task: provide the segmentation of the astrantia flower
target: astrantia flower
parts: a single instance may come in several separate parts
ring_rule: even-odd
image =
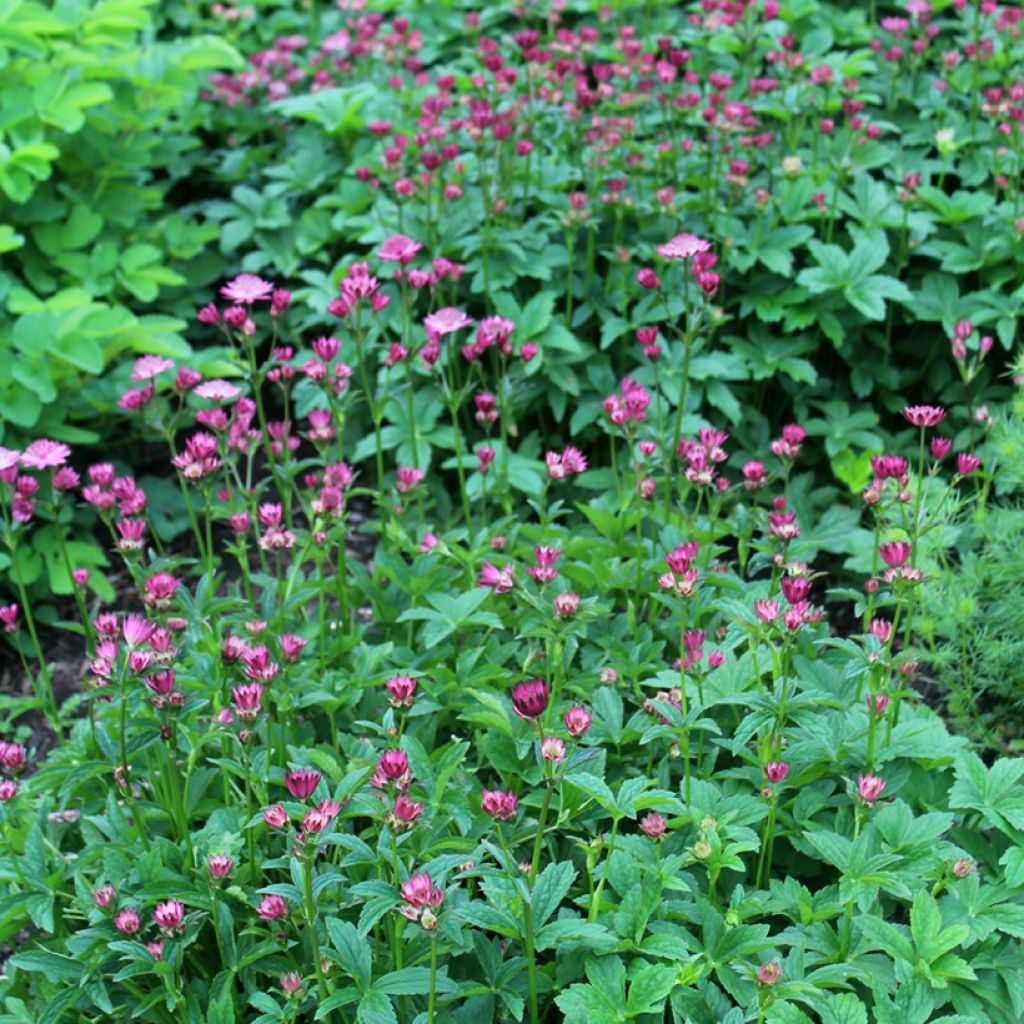
[[[38,439],[30,444],[21,455],[20,461],[22,466],[29,469],[40,470],[60,467],[66,462],[71,453],[70,447],[62,443],[46,439]]]
[[[482,588],[491,588],[498,594],[505,594],[515,586],[514,567],[510,565],[501,569],[488,562],[484,562],[480,570],[478,585]]]
[[[238,304],[250,305],[255,302],[270,299],[273,294],[274,288],[272,284],[255,275],[246,273],[240,275],[221,289],[221,295]]]
[[[579,737],[585,734],[590,727],[592,720],[592,715],[585,707],[573,705],[563,717],[567,730],[572,737]]]
[[[858,776],[858,792],[861,799],[868,804],[872,804],[878,800],[881,796],[886,787],[886,782],[878,776],[870,775]]]
[[[385,681],[385,685],[388,695],[388,700],[392,707],[411,707],[414,703],[417,681],[408,675],[399,675]]]
[[[425,475],[424,471],[417,468],[409,467],[399,467],[397,471],[397,476],[396,489],[401,493],[407,493],[413,490],[423,479]]]
[[[291,795],[297,799],[304,800],[314,793],[321,779],[321,773],[313,769],[301,769],[285,774],[285,785]]]
[[[148,643],[158,627],[138,614],[127,614],[124,619],[122,625],[122,636],[130,648],[138,648]]]
[[[202,398],[213,401],[225,401],[234,399],[241,394],[241,389],[228,381],[220,379],[205,381],[194,388],[193,393]]]
[[[550,691],[547,683],[539,678],[520,682],[512,689],[511,696],[515,713],[523,719],[532,720],[540,717],[546,709],[548,704]]]
[[[180,928],[184,914],[184,907],[179,901],[172,899],[157,905],[151,917],[164,935],[172,935]]]
[[[378,257],[384,262],[398,262],[404,265],[409,263],[422,248],[421,244],[401,234],[396,234],[385,240],[378,252]]]
[[[208,866],[212,877],[217,878],[223,878],[230,874],[234,864],[233,859],[224,855],[214,855],[212,854],[208,856]]]
[[[427,873],[418,873],[410,877],[401,887],[401,897],[411,907],[420,908],[426,906],[439,907],[443,901],[444,891],[433,885],[432,881]]]
[[[760,965],[757,974],[757,980],[760,985],[771,986],[778,982],[782,974],[782,970],[776,961],[769,961]]]
[[[18,466],[21,460],[21,452],[0,446],[0,472],[5,472],[13,469]]]
[[[481,805],[484,813],[497,820],[511,821],[516,817],[518,810],[517,799],[513,793],[501,791],[489,791],[485,789],[481,793]]]
[[[546,736],[541,745],[541,752],[543,759],[555,764],[561,763],[565,758],[565,747],[564,743],[560,738],[552,736]]]
[[[471,325],[474,321],[463,312],[454,307],[444,307],[426,316],[424,323],[427,331],[435,335],[440,336],[455,332]]]
[[[130,936],[135,934],[139,931],[140,923],[139,916],[135,910],[130,908],[126,908],[118,913],[114,919],[115,928],[123,934]]]
[[[943,407],[923,405],[919,406],[905,407],[902,411],[903,417],[910,423],[921,428],[935,427],[947,416]]]
[[[789,764],[784,762],[769,762],[765,767],[765,775],[772,783],[777,784],[783,782],[789,771]]]
[[[663,257],[671,259],[687,259],[700,253],[707,252],[711,247],[711,243],[691,234],[685,233],[673,237],[670,241],[658,246],[658,253]]]
[[[3,625],[3,631],[8,634],[14,634],[17,630],[17,625],[19,606],[15,603],[4,606],[0,606],[0,621]]]
[[[286,903],[282,897],[277,895],[265,895],[261,901],[257,909],[258,916],[265,921],[273,921],[288,915],[288,908]]]
[[[153,378],[161,373],[173,368],[175,364],[172,360],[156,355],[146,355],[137,359],[134,365],[132,376],[133,382],[140,383]]]
[[[885,564],[892,568],[897,568],[906,564],[912,552],[912,543],[904,541],[880,545],[879,553]]]
[[[649,812],[639,823],[640,830],[649,838],[656,843],[661,842],[665,836],[666,828],[666,821],[662,816],[653,812]]]
[[[274,829],[282,829],[289,821],[287,812],[282,804],[276,804],[263,810],[263,819],[265,824]]]
[[[959,475],[964,476],[970,475],[977,471],[982,465],[981,459],[969,453],[959,453],[957,460],[957,468]]]

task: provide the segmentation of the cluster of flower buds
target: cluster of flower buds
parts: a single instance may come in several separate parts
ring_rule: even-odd
[[[324,336],[315,340],[312,345],[315,358],[307,360],[300,367],[305,376],[319,385],[323,392],[330,397],[339,397],[345,393],[353,371],[350,365],[342,361],[332,362],[340,351],[340,342],[334,336]],[[333,439],[334,433],[326,434],[324,422],[319,424],[320,430],[314,433],[318,425],[310,415],[309,420],[315,428],[309,432],[310,440],[321,441]],[[313,410],[320,413],[324,410]]]
[[[655,326],[637,328],[636,334],[636,338],[642,348],[644,356],[655,362],[659,359],[662,352],[662,347],[658,342],[658,328]]]
[[[493,590],[497,594],[506,594],[515,587],[514,565],[510,564],[501,569],[489,562],[484,562],[481,567],[478,582],[479,587]]]
[[[410,788],[413,778],[409,768],[408,756],[403,750],[387,749],[380,754],[377,765],[370,779],[371,785],[377,789],[393,789],[398,792],[405,792]]]
[[[725,431],[702,429],[699,433],[699,439],[695,441],[687,438],[680,438],[676,453],[679,458],[686,461],[687,466],[684,472],[687,480],[695,487],[714,487],[719,491],[726,491],[730,485],[727,479],[716,476],[715,466],[727,460],[728,456],[723,446],[730,437]]]
[[[474,399],[474,403],[476,407],[475,418],[477,423],[488,425],[497,421],[499,414],[496,407],[497,399],[493,393],[486,392],[475,395]]]
[[[6,741],[0,741],[0,803],[6,803],[14,799],[18,791],[17,777],[28,767],[28,759],[26,749],[23,744]]]
[[[797,424],[790,424],[783,427],[781,437],[772,441],[770,446],[772,453],[785,462],[793,462],[800,456],[803,442],[807,435],[806,429]]]
[[[695,540],[677,547],[667,555],[665,560],[669,571],[659,577],[658,583],[663,590],[675,592],[679,597],[690,597],[694,592],[699,575],[698,570],[690,566],[700,547]]]
[[[513,354],[511,336],[516,327],[515,321],[497,315],[481,319],[476,332],[475,341],[462,347],[461,352],[467,362],[472,363],[481,358],[488,349],[496,347],[504,359]]]
[[[512,792],[500,791],[491,791],[484,789],[481,794],[481,805],[484,813],[496,820],[505,821],[511,821],[516,818],[518,811],[518,804],[516,796]]]
[[[344,319],[360,308],[363,302],[368,300],[373,313],[382,312],[390,303],[390,297],[379,290],[379,283],[376,277],[370,274],[368,263],[362,262],[351,265],[345,277],[338,282],[340,295],[329,304],[328,311],[331,315],[339,319]],[[400,235],[388,240],[378,255],[384,262],[395,261],[403,265],[411,260],[422,246]],[[412,249],[407,261],[403,259],[408,247]]]
[[[545,457],[549,478],[553,480],[561,480],[585,472],[587,468],[587,459],[575,446],[568,446],[560,453],[552,451],[547,452]]]
[[[629,434],[633,426],[646,422],[646,411],[651,401],[651,395],[646,389],[631,377],[627,377],[622,380],[620,387],[620,395],[613,394],[604,399],[602,405],[613,426],[622,428]]]
[[[427,931],[432,931],[438,926],[437,912],[444,900],[444,891],[435,885],[426,873],[419,873],[411,876],[401,887],[401,896],[404,904],[398,911],[405,917]]]
[[[531,578],[537,582],[542,584],[553,581],[558,575],[558,571],[555,566],[562,554],[561,549],[545,546],[537,546],[533,550],[537,565],[527,569]]]

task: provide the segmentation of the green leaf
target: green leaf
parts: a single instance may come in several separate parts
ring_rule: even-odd
[[[855,995],[849,993],[833,994],[826,1005],[821,1008],[820,1012],[822,1024],[868,1024],[867,1009]]]
[[[332,944],[339,954],[338,959],[340,964],[353,978],[359,988],[364,991],[369,987],[372,967],[370,943],[362,937],[354,924],[334,918],[328,918],[327,928]]]
[[[650,964],[640,970],[633,978],[629,987],[627,1002],[627,1009],[630,1015],[656,1012],[662,1009],[664,1002],[678,982],[678,969],[668,965]]]
[[[622,816],[618,808],[613,793],[603,780],[589,773],[572,773],[565,776],[565,781],[580,789],[595,800],[602,808],[615,818],[619,818]]]
[[[365,994],[358,1006],[356,1020],[358,1024],[397,1024],[397,1017],[393,1006],[388,996],[383,992],[373,989]]]
[[[388,973],[376,981],[373,987],[375,991],[386,993],[390,995],[416,995],[429,993],[430,971],[428,967],[410,967]],[[445,977],[439,974],[437,978],[436,991],[444,991],[452,989],[451,982]]]
[[[545,924],[561,903],[568,892],[577,873],[570,862],[564,861],[557,863],[549,864],[538,878],[531,897],[534,927],[538,929]]]
[[[49,979],[78,984],[86,967],[74,959],[59,955],[48,950],[40,948],[17,954],[8,960],[8,965],[27,972],[44,973]]]
[[[177,66],[183,71],[195,71],[225,68],[235,70],[245,67],[245,60],[235,47],[219,36],[205,35],[191,37],[186,48],[177,58]]]

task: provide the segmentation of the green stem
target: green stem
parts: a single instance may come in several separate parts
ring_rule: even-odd
[[[20,560],[12,545],[11,552],[11,563],[22,612],[31,637],[39,665],[39,675],[43,681],[43,692],[39,697],[41,703],[48,709],[46,715],[59,741],[63,744],[63,736],[50,673],[41,647],[21,573]]]
[[[538,824],[535,838],[531,862],[530,885],[535,884],[538,872],[543,844],[544,830],[553,790],[552,780],[548,779],[538,820]]]
[[[607,879],[611,861],[615,848],[619,819],[615,817],[610,835],[608,852],[599,881],[588,911],[588,921],[592,923],[596,922],[598,915],[602,893]]]
[[[303,860],[302,871],[304,888],[306,925],[309,932],[310,944],[321,1002],[327,998],[328,990],[322,967],[319,940],[316,923],[316,909],[313,895],[312,872],[312,862],[308,854]],[[332,1015],[328,1014],[326,1019],[331,1021]]]
[[[457,408],[453,399],[448,404],[453,430],[458,479],[464,518],[471,545],[473,540],[473,526],[468,496],[466,487],[465,474],[462,462],[462,452],[461,433],[458,421]]]
[[[427,1018],[428,1024],[433,1024],[434,1019],[435,1005],[436,972],[437,968],[437,938],[436,933],[431,933],[431,940],[430,969],[429,993],[428,1010]]]

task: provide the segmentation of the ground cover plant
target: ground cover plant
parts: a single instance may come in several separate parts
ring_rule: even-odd
[[[1008,709],[1019,703],[1016,527],[1022,462],[1019,340],[1020,8],[957,2],[841,10],[821,3],[709,2],[685,6],[401,7],[165,4],[151,16],[148,39],[217,69],[177,137],[201,139],[179,214],[217,248],[169,286],[176,315],[188,304],[188,345],[118,344],[92,390],[115,448],[69,433],[58,386],[48,415],[3,436],[0,489],[9,592],[0,613],[18,692],[4,696],[0,759],[1,1021],[367,1022],[555,1021],[816,1024],[1015,1022],[1024,1014],[1024,760]],[[13,3],[12,50],[52,38],[74,12]],[[52,233],[37,232],[16,272],[32,281]],[[52,651],[73,644],[72,669]]]

